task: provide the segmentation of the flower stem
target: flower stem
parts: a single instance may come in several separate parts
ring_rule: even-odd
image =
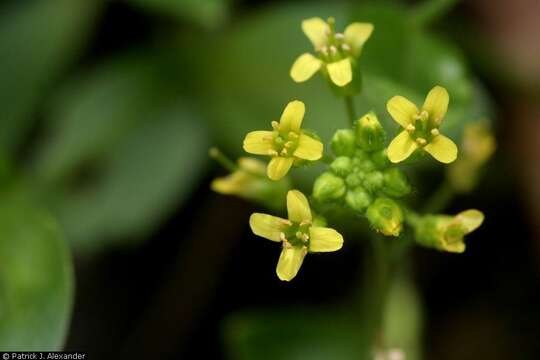
[[[431,196],[427,201],[424,207],[422,212],[427,213],[436,213],[441,211],[448,206],[454,196],[454,192],[449,182],[445,180],[439,187]]]
[[[427,0],[422,3],[413,9],[412,19],[415,24],[420,27],[424,27],[429,25],[437,20],[441,17],[445,15],[459,0]]]
[[[344,99],[347,113],[349,121],[351,127],[353,127],[356,119],[356,114],[353,100],[352,96],[345,96]]]
[[[221,165],[226,169],[231,172],[235,172],[238,168],[237,164],[222,153],[218,148],[214,147],[212,147],[209,151],[209,156],[217,161]]]

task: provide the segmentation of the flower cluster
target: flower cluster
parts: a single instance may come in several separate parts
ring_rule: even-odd
[[[398,135],[387,145],[387,134],[374,111],[370,112],[355,120],[350,110],[351,127],[335,131],[330,143],[333,155],[325,154],[323,143],[314,132],[303,130],[302,124],[306,110],[305,104],[297,99],[286,105],[279,121],[271,121],[272,129],[248,132],[243,142],[243,149],[251,154],[271,157],[267,164],[252,158],[241,158],[236,164],[214,152],[214,157],[222,162],[232,173],[213,182],[211,187],[217,192],[237,195],[275,209],[282,209],[286,197],[287,218],[261,213],[253,213],[248,222],[254,234],[281,244],[282,248],[276,270],[279,279],[290,282],[297,274],[308,252],[333,252],[342,248],[344,240],[340,232],[325,225],[324,210],[336,206],[354,215],[358,219],[365,218],[376,232],[389,237],[414,235],[416,244],[458,254],[465,250],[464,236],[478,228],[485,217],[479,210],[467,210],[455,216],[440,214],[419,214],[408,206],[407,199],[413,188],[405,173],[399,166],[414,153],[426,153],[445,165],[455,161],[458,155],[458,148],[452,140],[442,134],[440,129],[449,106],[450,96],[443,86],[435,86],[429,91],[421,108],[398,94],[387,101],[387,112],[402,128]],[[337,87],[347,90],[340,94],[347,96],[347,105],[352,107],[351,86],[361,76],[355,69],[364,44],[371,35],[374,25],[366,23],[352,23],[341,33],[335,31],[334,19],[311,18],[302,22],[302,29],[314,45],[316,55],[305,53],[294,62],[290,74],[295,82],[306,81],[319,70],[328,79],[333,90]],[[473,129],[465,133],[465,152],[455,169],[476,169],[493,153],[494,142],[481,131]],[[287,175],[293,167],[311,164],[322,161],[327,167],[313,182],[311,207],[304,193],[292,189]],[[404,232],[408,224],[410,231]]]
[[[389,162],[384,148],[385,144],[386,134],[374,113],[368,113],[357,121],[355,129],[342,129],[337,131],[332,140],[332,148],[336,157],[327,170],[314,181],[313,196],[320,202],[335,202],[342,203],[354,211],[366,215],[372,226],[385,235],[397,236],[401,233],[403,215],[401,209],[393,199],[402,197],[410,193],[411,187],[405,174]]]

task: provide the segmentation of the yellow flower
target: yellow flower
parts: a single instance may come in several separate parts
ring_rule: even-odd
[[[361,53],[364,44],[369,38],[373,30],[373,25],[369,23],[362,23],[356,22],[348,25],[343,33],[336,33],[334,29],[334,18],[329,18],[327,22],[320,18],[316,17],[302,21],[302,30],[312,43],[315,49],[317,56],[315,56],[310,53],[305,53],[298,57],[294,63],[290,71],[290,75],[295,82],[304,82],[313,76],[317,71],[321,70],[328,75],[333,83],[338,86],[343,87],[352,81],[354,63]]]
[[[388,157],[394,164],[405,160],[416,150],[420,148],[432,155],[435,159],[443,163],[452,163],[457,157],[457,147],[453,141],[447,137],[441,134],[439,128],[447,111],[449,100],[449,96],[447,90],[440,86],[435,86],[428,94],[420,111],[414,103],[401,96],[395,96],[388,101],[387,106],[387,110],[395,121],[405,129],[390,143],[387,151]]]
[[[472,190],[476,185],[478,181],[481,167],[486,163],[496,150],[496,141],[494,135],[486,124],[482,122],[476,122],[465,126],[460,156],[447,170],[448,178],[454,190],[464,193]]]
[[[278,180],[285,176],[295,161],[304,160],[314,161],[322,158],[323,148],[323,144],[319,141],[307,135],[301,130],[301,126],[305,112],[305,106],[303,102],[295,100],[289,103],[284,110],[279,123],[275,121],[272,122],[273,131],[254,131],[247,134],[243,143],[243,147],[246,152],[258,155],[270,155],[272,158],[267,168],[267,174],[270,179],[274,180]]]
[[[310,206],[307,199],[299,190],[290,190],[287,194],[287,201],[288,219],[285,219],[266,214],[256,213],[252,214],[250,218],[250,226],[254,234],[270,240],[282,243],[282,249],[277,266],[276,271],[279,278],[284,281],[290,281],[295,277],[301,266],[305,256],[309,252],[331,252],[341,249],[343,242],[343,237],[335,230],[330,228],[314,225]]]
[[[227,176],[214,179],[211,184],[212,190],[225,195],[243,195],[249,197],[258,191],[253,186],[261,176],[265,176],[265,163],[253,158],[245,157],[238,159],[238,169]]]
[[[484,214],[478,210],[471,209],[462,212],[452,217],[444,215],[430,216],[425,217],[417,227],[416,234],[417,241],[422,245],[435,248],[439,250],[455,253],[460,253],[464,252],[466,247],[464,241],[464,236],[476,230],[484,222]]]

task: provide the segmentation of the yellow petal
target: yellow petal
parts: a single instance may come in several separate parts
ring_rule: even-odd
[[[257,159],[248,157],[242,157],[238,159],[238,161],[239,167],[243,170],[244,170],[252,174],[263,175],[265,174],[266,170],[266,163],[263,162]]]
[[[374,28],[373,24],[369,23],[360,23],[356,22],[351,24],[346,27],[344,34],[346,43],[350,45],[353,53],[356,57],[359,55],[365,42],[368,40],[372,33]]]
[[[288,228],[287,220],[277,217],[271,215],[258,213],[255,213],[251,215],[249,222],[251,228],[254,234],[273,241],[281,242],[280,234]]]
[[[466,247],[465,243],[462,241],[458,242],[450,243],[443,242],[441,245],[441,248],[446,251],[454,253],[462,253],[465,251]]]
[[[276,272],[280,280],[285,281],[289,281],[293,279],[297,274],[303,262],[306,252],[306,248],[290,247],[284,247],[281,252],[277,266]]]
[[[243,148],[246,152],[258,155],[268,155],[269,151],[273,150],[273,144],[271,139],[273,138],[273,131],[252,131],[247,134],[244,140],[243,144]]]
[[[466,233],[469,233],[477,229],[483,223],[484,219],[484,215],[481,211],[472,209],[461,212],[454,218],[459,221],[464,228],[466,229]]]
[[[387,110],[395,121],[399,124],[405,129],[413,120],[413,116],[417,114],[418,112],[416,105],[404,97],[402,96],[393,96],[387,103]]]
[[[230,194],[235,194],[241,192],[241,191],[249,181],[251,177],[250,175],[241,171],[237,171],[227,176],[214,179],[211,184],[211,189],[216,192],[227,195]]]
[[[305,34],[310,40],[316,49],[318,49],[326,45],[328,39],[327,35],[330,30],[328,24],[321,18],[316,17],[314,18],[307,19],[302,22],[302,29]]]
[[[322,61],[309,53],[305,53],[297,58],[292,67],[290,71],[290,75],[292,79],[296,82],[303,82],[307,80],[313,76],[313,74],[319,70],[322,64]]]
[[[287,194],[287,204],[288,216],[289,220],[297,223],[301,223],[303,221],[312,221],[312,216],[308,200],[307,199],[304,194],[297,190],[290,190]]]
[[[291,157],[286,158],[284,157],[273,157],[269,163],[267,169],[267,175],[270,179],[275,181],[279,180],[287,174],[293,163],[294,159]]]
[[[449,102],[449,95],[446,89],[440,86],[435,86],[427,95],[423,106],[423,110],[425,110],[429,113],[430,117],[435,123],[440,124],[445,115],[446,114]]]
[[[297,132],[300,130],[303,119],[305,112],[305,106],[303,102],[295,100],[288,103],[281,116],[280,121],[280,131],[287,132],[292,131]]]
[[[323,144],[319,141],[305,134],[301,134],[299,138],[298,146],[293,155],[299,158],[306,160],[314,161],[319,159],[322,157],[323,149]]]
[[[330,228],[312,226],[309,231],[310,239],[310,245],[309,250],[313,252],[330,252],[340,250],[343,244],[343,239],[342,235],[335,230]]]
[[[351,63],[349,58],[345,58],[345,59],[335,62],[327,64],[327,68],[330,78],[335,85],[339,86],[344,86],[348,84],[348,83],[352,81],[352,70]]]
[[[433,156],[437,160],[441,162],[446,164],[451,163],[456,160],[458,151],[456,144],[452,140],[447,137],[443,135],[438,135],[433,138],[431,142],[424,147],[424,150]]]
[[[412,139],[407,131],[402,131],[399,135],[394,138],[388,147],[387,151],[387,155],[390,161],[394,163],[400,162],[408,158],[418,147],[417,143]]]

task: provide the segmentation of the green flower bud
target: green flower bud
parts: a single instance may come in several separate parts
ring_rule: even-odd
[[[345,193],[346,189],[345,183],[343,179],[329,172],[325,172],[316,179],[314,184],[313,193],[314,198],[322,202],[340,199]]]
[[[416,241],[421,245],[444,251],[456,253],[461,253],[465,251],[464,236],[475,230],[482,224],[484,217],[482,212],[473,209],[462,212],[455,216],[441,215],[430,215],[422,217],[415,225],[415,229]]]
[[[359,146],[364,150],[370,152],[380,150],[384,148],[386,138],[386,134],[383,128],[378,120],[376,115],[372,111],[358,120],[356,128],[356,141]]]
[[[409,182],[404,172],[399,169],[394,167],[388,169],[383,172],[384,181],[383,186],[383,192],[389,196],[396,197],[401,197],[407,195],[411,192],[411,187]]]
[[[371,204],[372,200],[371,196],[361,187],[358,187],[354,189],[349,191],[348,190],[345,200],[348,206],[357,211],[363,211]]]
[[[350,174],[346,177],[345,181],[348,187],[353,188],[357,187],[361,185],[364,178],[364,173],[362,172],[356,172],[352,174]]]
[[[366,189],[371,192],[375,192],[382,188],[384,182],[384,178],[383,174],[379,171],[374,171],[367,173],[363,181],[363,184]]]
[[[376,167],[380,169],[385,168],[391,164],[388,158],[386,153],[386,149],[382,149],[384,150],[377,151],[372,153],[371,158],[372,161]]]
[[[339,156],[341,157],[337,157],[331,164],[330,167],[334,172],[336,174],[342,177],[346,177],[352,170],[352,162],[351,158],[344,156]]]
[[[355,143],[355,138],[353,130],[349,129],[341,129],[336,131],[331,141],[331,147],[335,155],[340,156],[353,156],[356,148]]]
[[[368,159],[364,159],[359,162],[357,166],[361,171],[368,172],[375,170],[376,170],[375,164],[370,160]]]
[[[399,236],[402,228],[403,215],[400,207],[392,200],[388,198],[377,198],[374,203],[369,206],[366,213],[368,219],[373,228],[387,236]]]

